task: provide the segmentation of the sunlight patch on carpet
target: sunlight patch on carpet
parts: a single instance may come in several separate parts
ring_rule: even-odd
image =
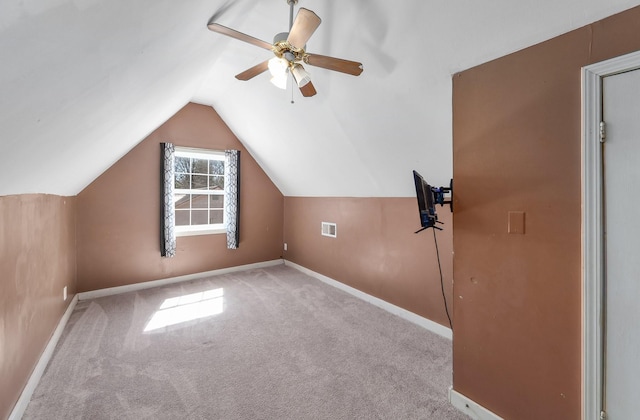
[[[217,288],[209,290],[166,299],[159,308],[153,315],[144,328],[143,332],[149,332],[171,326],[209,317],[220,314],[224,311],[224,288]]]

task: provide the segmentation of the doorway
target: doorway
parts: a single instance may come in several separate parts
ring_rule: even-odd
[[[603,144],[605,270],[604,281],[604,371],[603,407],[608,420],[636,418],[640,409],[637,393],[640,388],[640,365],[637,360],[640,355],[640,306],[637,302],[640,297],[640,223],[637,213],[640,203],[640,164],[640,70],[604,77],[603,82],[603,116],[606,123],[606,138]]]
[[[640,372],[636,360],[640,350],[640,330],[637,326],[637,320],[640,316],[640,308],[635,302],[640,296],[640,258],[640,223],[635,213],[640,201],[632,192],[640,187],[640,172],[637,168],[640,153],[640,56],[638,52],[583,68],[583,321],[584,325],[583,358],[583,419],[632,419],[639,410],[633,406],[639,404],[632,392],[640,386]]]

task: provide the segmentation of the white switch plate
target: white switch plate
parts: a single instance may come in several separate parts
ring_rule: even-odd
[[[66,301],[67,299],[67,287],[66,285],[63,289],[63,300]]]
[[[287,251],[288,248],[287,243],[284,243],[284,251]]]

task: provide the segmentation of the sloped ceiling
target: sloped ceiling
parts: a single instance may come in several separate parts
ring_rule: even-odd
[[[456,72],[528,46],[637,5],[639,1],[623,0],[447,1],[408,1],[356,0],[341,2],[326,0],[300,0],[298,6],[314,10],[324,21],[306,46],[310,52],[363,62],[364,74],[356,77],[309,67],[318,95],[303,99],[298,92],[278,90],[269,83],[267,73],[243,83],[232,76],[270,57],[269,52],[210,31],[205,27],[210,19],[271,43],[274,34],[288,29],[289,9],[286,0],[172,0],[2,0],[0,14],[0,195],[31,193],[75,195],[189,101],[213,106],[286,196],[412,196],[411,168],[419,171],[433,184],[446,185],[452,173],[451,132],[451,76]]]

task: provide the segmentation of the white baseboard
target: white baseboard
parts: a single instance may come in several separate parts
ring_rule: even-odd
[[[304,273],[350,294],[376,306],[428,330],[446,338],[452,339],[452,333],[451,329],[434,322],[376,297],[370,295],[352,287],[287,260],[284,260],[285,265],[295,268]]]
[[[503,420],[502,418],[474,401],[454,390],[450,386],[449,391],[449,400],[454,407],[475,420]]]
[[[97,298],[135,291],[198,279],[205,277],[224,274],[241,271],[260,268],[264,268],[283,264],[283,260],[279,259],[265,262],[255,263],[198,273],[157,280],[150,281],[127,285],[107,288],[91,291],[79,293],[79,300],[84,300]]]
[[[41,378],[52,356],[56,346],[69,319],[75,307],[78,300],[78,296],[76,293],[59,322],[30,376],[28,381],[13,409],[8,420],[20,420],[22,417]]]

